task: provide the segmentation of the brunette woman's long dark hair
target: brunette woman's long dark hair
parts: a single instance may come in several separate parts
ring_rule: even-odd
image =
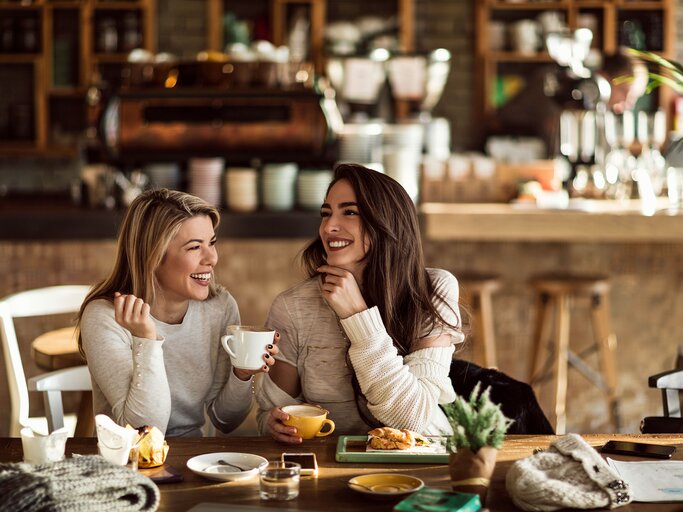
[[[328,189],[341,180],[348,180],[355,193],[363,230],[370,242],[362,278],[362,294],[369,307],[377,306],[387,329],[400,355],[405,355],[411,352],[412,345],[417,342],[425,325],[433,327],[438,321],[459,330],[459,326],[451,325],[440,315],[432,302],[436,292],[425,268],[417,212],[413,202],[404,189],[397,181],[381,173],[356,164],[342,164],[335,167],[333,180]],[[305,270],[311,277],[318,275],[317,268],[325,263],[325,252],[322,240],[319,236],[303,250],[302,261]],[[439,295],[436,300],[444,300]]]

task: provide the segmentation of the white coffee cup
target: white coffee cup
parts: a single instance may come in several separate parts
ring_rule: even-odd
[[[227,328],[228,334],[221,337],[221,344],[230,357],[233,367],[241,369],[256,370],[261,368],[264,364],[263,356],[267,351],[267,346],[273,343],[274,336],[275,332],[264,327],[260,327],[240,325],[232,325]]]

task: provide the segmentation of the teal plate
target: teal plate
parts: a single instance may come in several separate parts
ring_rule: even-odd
[[[416,464],[435,463],[448,463],[449,454],[445,450],[444,438],[428,436],[426,437],[434,443],[438,443],[437,451],[423,452],[415,452],[407,453],[404,451],[366,451],[367,436],[343,436],[339,437],[335,457],[337,462],[366,462],[389,463],[412,463]]]

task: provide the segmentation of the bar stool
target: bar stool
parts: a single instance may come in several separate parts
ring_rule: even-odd
[[[457,274],[463,303],[470,307],[472,315],[472,335],[474,339],[473,348],[473,358],[475,363],[484,367],[497,367],[492,301],[492,294],[500,288],[501,284],[499,276],[482,274]]]
[[[603,276],[543,275],[532,278],[531,283],[536,295],[536,322],[533,337],[533,349],[530,367],[529,381],[537,393],[542,381],[552,374],[554,378],[554,412],[552,416],[557,434],[564,434],[566,427],[566,405],[568,366],[572,365],[585,377],[604,392],[607,398],[611,420],[616,430],[620,428],[619,407],[619,395],[615,359],[617,340],[611,329],[608,298],[609,286],[608,278]],[[589,299],[594,343],[584,351],[577,355],[569,349],[570,341],[570,315],[577,299]],[[599,356],[599,372],[587,364],[584,358],[597,350]]]

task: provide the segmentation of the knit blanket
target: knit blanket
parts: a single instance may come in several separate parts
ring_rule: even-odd
[[[47,464],[32,464],[20,463],[0,464],[0,509],[15,512],[30,511],[34,512],[117,511],[153,511],[158,508],[160,497],[158,488],[149,478],[122,466],[114,465],[97,455],[77,457]]]

